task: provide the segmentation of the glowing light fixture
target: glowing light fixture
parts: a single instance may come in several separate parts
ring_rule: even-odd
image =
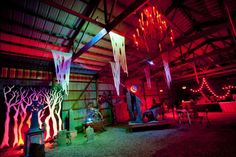
[[[182,86],[182,89],[185,90],[186,88],[186,86]]]
[[[161,52],[167,45],[174,44],[173,39],[173,32],[168,25],[167,22],[162,14],[158,11],[157,7],[153,6],[148,6],[141,12],[140,17],[138,20],[138,26],[135,31],[136,31],[133,35],[134,44],[140,49],[146,49],[147,52],[150,52],[150,50],[153,50],[157,52]]]
[[[92,118],[87,118],[86,124],[87,123],[92,123]]]
[[[155,65],[153,61],[151,60],[146,61],[151,65]]]
[[[130,88],[131,92],[136,93],[138,89],[137,85],[132,85]]]

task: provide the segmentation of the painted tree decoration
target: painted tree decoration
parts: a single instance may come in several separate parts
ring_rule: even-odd
[[[39,104],[44,104],[42,107],[43,109],[39,111],[38,115],[39,123],[40,127],[43,122],[47,125],[45,141],[51,138],[56,135],[58,131],[62,129],[62,122],[60,114],[63,97],[62,90],[41,88],[40,89],[30,88],[17,88],[14,86],[8,86],[3,89],[6,107],[6,111],[4,127],[4,133],[3,138],[1,142],[0,148],[8,147],[12,146],[13,147],[19,146],[24,144],[24,140],[23,133],[29,129],[30,125],[30,120],[33,113],[27,110],[31,105],[33,101],[38,101]],[[10,142],[10,138],[14,139],[12,143]]]
[[[44,101],[47,105],[43,111],[42,109],[40,114],[39,112],[39,118],[40,120],[44,119],[44,123],[45,123],[47,127],[46,131],[46,135],[45,140],[47,140],[50,138],[55,136],[59,130],[62,130],[62,120],[60,115],[61,111],[61,105],[63,100],[63,96],[61,92],[62,91],[45,89],[44,90],[42,94],[43,94]],[[50,124],[49,126],[51,120],[52,124],[52,127]],[[47,117],[46,115],[45,117],[47,111],[48,113]],[[42,124],[42,121],[40,121],[40,124]]]

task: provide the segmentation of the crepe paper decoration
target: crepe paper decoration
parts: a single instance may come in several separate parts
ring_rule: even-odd
[[[110,62],[112,70],[113,77],[114,83],[116,90],[118,96],[119,96],[119,92],[120,78],[120,65],[118,63],[114,62]]]
[[[150,67],[148,66],[144,68],[144,71],[146,78],[148,88],[151,89],[151,85],[150,72]]]
[[[125,39],[124,37],[113,32],[109,32],[110,37],[113,50],[114,62],[115,60],[115,62],[120,64],[124,72],[128,75],[127,63],[126,61],[125,44]]]
[[[162,59],[165,73],[167,85],[169,89],[170,88],[171,82],[172,81],[170,71],[168,59],[168,53],[162,53]]]
[[[56,75],[58,83],[62,86],[62,88],[68,96],[69,89],[69,85],[70,69],[72,53],[66,53],[54,50],[52,50],[52,52],[54,60]]]

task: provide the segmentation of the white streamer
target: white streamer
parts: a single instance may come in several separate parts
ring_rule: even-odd
[[[56,75],[58,83],[61,84],[62,88],[68,96],[69,89],[69,85],[70,69],[72,53],[66,53],[54,50],[52,50],[52,52],[54,60]]]

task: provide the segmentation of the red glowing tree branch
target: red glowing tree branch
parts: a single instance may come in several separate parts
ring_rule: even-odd
[[[13,133],[14,137],[13,146],[14,148],[18,143],[19,138],[18,131],[18,119],[19,113],[20,105],[16,105],[18,106],[13,106],[13,107],[15,110],[15,115],[13,116],[14,122]]]
[[[21,100],[22,100],[19,104],[21,109],[20,116],[20,123],[18,128],[18,132],[19,136],[18,145],[20,145],[24,144],[22,132],[24,131],[22,129],[25,124],[26,126],[28,119],[29,121],[30,116],[29,115],[27,119],[27,111],[26,111],[28,107],[32,104],[32,100],[36,93],[34,92],[30,94],[29,93],[30,90],[28,89],[22,90],[22,87],[20,90]],[[27,124],[28,128],[29,128],[30,124]]]
[[[2,142],[0,146],[0,148],[7,147],[9,147],[9,130],[10,118],[10,114],[11,108],[19,103],[19,94],[17,94],[17,91],[13,91],[14,86],[10,87],[6,87],[3,89],[5,101],[6,107],[7,105],[6,112],[6,117],[4,127],[4,133]]]
[[[37,100],[40,104],[44,105],[43,110],[40,110],[39,115],[38,113],[40,127],[43,122],[45,122],[48,129],[46,129],[46,139],[51,138],[56,135],[58,131],[62,129],[62,122],[60,114],[61,112],[61,106],[63,98],[62,90],[51,89],[51,90],[44,88],[37,89],[33,88],[20,88],[14,89],[14,86],[10,87],[5,87],[3,91],[5,100],[6,108],[6,115],[4,128],[5,128],[2,142],[0,148],[12,146],[14,147],[24,144],[23,137],[23,132],[27,131],[30,125],[30,121],[32,114],[29,112],[27,112],[27,108],[32,105],[33,100]],[[9,135],[12,135],[13,132],[13,143],[11,144],[9,142]],[[10,121],[13,120],[13,128],[14,129],[10,130]],[[49,124],[49,121],[52,122],[52,128]],[[11,117],[10,113],[15,114]],[[51,136],[50,133],[54,133]]]

